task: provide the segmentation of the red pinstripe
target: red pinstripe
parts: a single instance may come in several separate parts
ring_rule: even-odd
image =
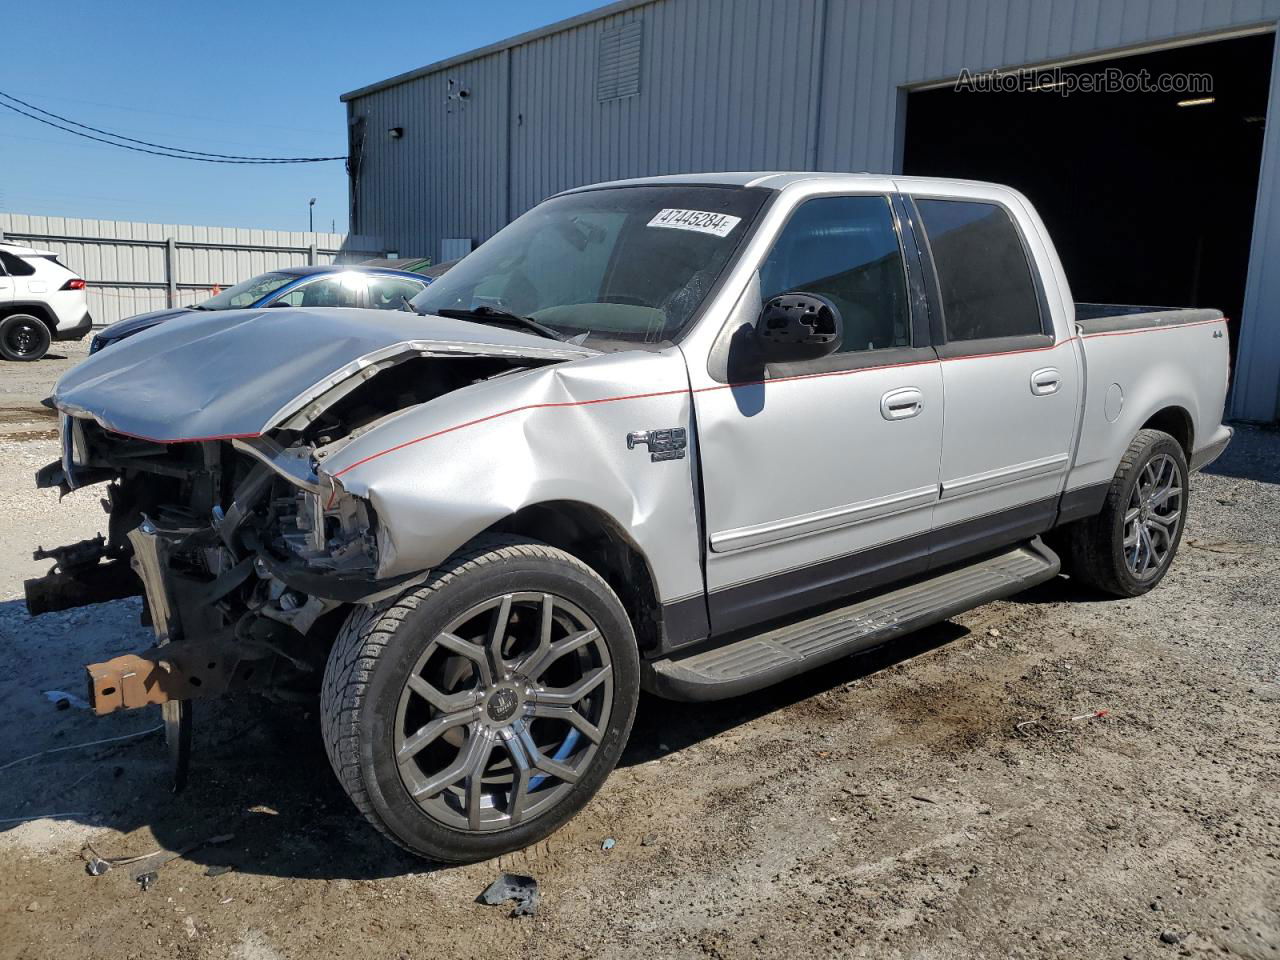
[[[1047,346],[1022,350],[923,360],[843,371],[834,371],[703,387],[692,390],[688,388],[586,400],[528,404],[459,423],[398,444],[360,459],[334,474],[335,479],[375,459],[437,437],[513,414],[531,410],[575,407],[676,395],[688,395],[757,385],[782,383],[851,375],[868,372],[1013,355],[1051,351],[1077,340],[1174,330],[1227,322],[1225,317],[1174,326],[1158,326],[1125,331],[1101,332],[1070,337]],[[171,443],[242,439],[250,439],[261,435],[255,433],[205,437],[163,441],[122,431],[113,431],[127,436],[158,443]]]
[[[334,474],[335,479],[363,464],[382,456],[439,436],[492,420],[528,410],[583,406],[689,393],[688,389],[680,389],[642,394],[594,399],[593,400],[530,404],[495,413],[446,428],[409,440],[368,456],[351,464]]]

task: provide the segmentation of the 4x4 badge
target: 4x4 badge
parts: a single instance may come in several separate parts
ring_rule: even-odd
[[[633,449],[639,444],[645,444],[650,452],[652,462],[681,459],[686,456],[687,440],[686,429],[676,427],[632,432],[627,435],[627,449]]]

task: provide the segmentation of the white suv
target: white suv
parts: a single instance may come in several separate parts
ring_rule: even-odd
[[[0,243],[0,358],[16,361],[35,361],[44,356],[52,340],[80,340],[89,333],[93,323],[86,303],[85,281],[60,263],[53,252],[9,244]]]

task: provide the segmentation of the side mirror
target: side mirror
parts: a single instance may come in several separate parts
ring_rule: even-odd
[[[842,341],[843,328],[841,316],[836,306],[827,298],[814,294],[798,292],[780,295],[769,300],[765,305],[755,326],[756,338],[766,362],[795,362],[820,358],[838,350]]]
[[[267,304],[268,307],[287,307],[291,306],[287,299],[281,298]]]

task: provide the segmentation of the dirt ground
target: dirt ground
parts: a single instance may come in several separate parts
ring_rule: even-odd
[[[8,665],[0,674],[0,958],[201,958],[659,957],[1096,958],[1202,956],[1280,958],[1280,433],[1244,428],[1225,458],[1194,482],[1191,519],[1177,564],[1159,590],[1137,601],[1100,600],[1062,580],[755,696],[708,706],[644,700],[623,764],[578,819],[539,847],[497,862],[439,870],[396,851],[360,820],[327,768],[314,715],[235,701],[198,706],[192,785],[174,797],[158,733],[82,749],[76,744],[154,729],[158,710],[94,718],[76,704],[59,710],[45,691],[83,692],[82,664],[149,644],[133,600],[29,619],[20,600],[22,579],[43,572],[30,550],[95,534],[103,517],[92,490],[58,500],[31,487],[33,470],[57,456],[53,420],[37,401],[85,347],[73,344],[63,359],[0,367],[0,648]],[[516,918],[473,901],[503,868],[536,876],[543,899],[537,916]],[[105,857],[183,850],[144,892],[126,865],[92,878],[80,856],[86,842]]]

